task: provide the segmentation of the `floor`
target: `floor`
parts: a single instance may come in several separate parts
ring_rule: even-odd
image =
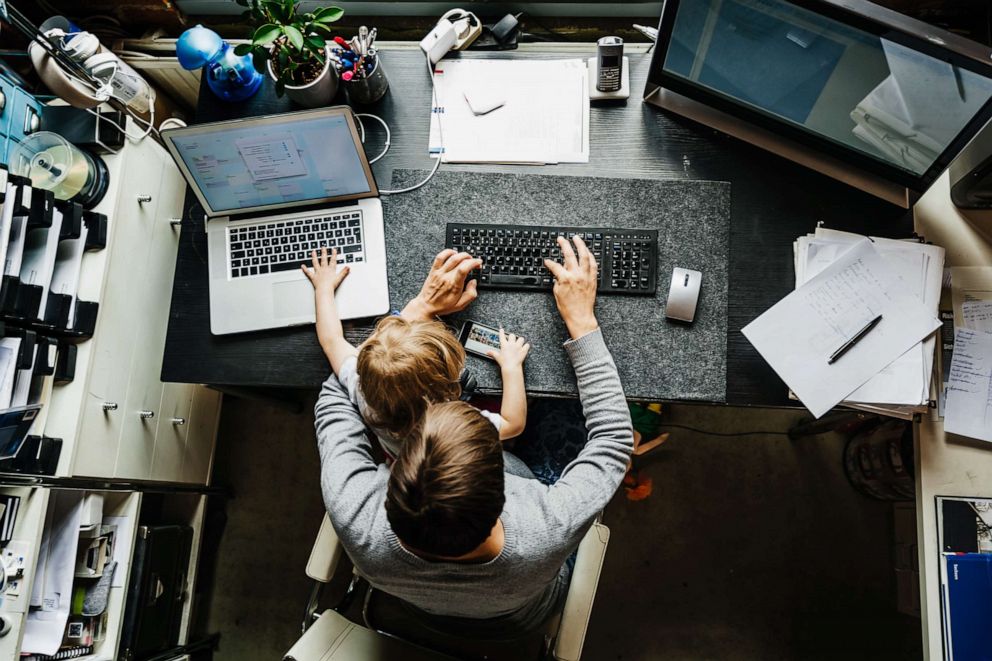
[[[612,537],[582,658],[594,660],[719,659],[922,659],[919,620],[896,614],[891,556],[892,506],[866,498],[851,488],[840,465],[845,439],[833,434],[793,442],[777,433],[722,438],[674,428],[668,441],[643,462],[641,475],[652,480],[653,494],[636,503],[619,493],[605,513]],[[221,633],[218,661],[279,659],[297,637],[309,586],[303,570],[322,515],[310,402],[301,415],[242,399],[225,399],[216,462],[215,484],[230,487],[234,496],[226,505],[226,523],[208,580],[213,585],[200,609],[204,627]],[[798,411],[681,406],[666,409],[666,421],[717,432],[784,431],[804,416]]]

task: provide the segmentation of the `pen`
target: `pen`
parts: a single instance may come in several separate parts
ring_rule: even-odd
[[[854,346],[876,326],[882,319],[882,315],[880,314],[872,320],[853,336],[835,351],[831,355],[828,359],[827,364],[829,365],[835,362]]]
[[[339,36],[335,36],[333,41],[344,49],[349,51],[352,50],[348,42],[343,38]]]

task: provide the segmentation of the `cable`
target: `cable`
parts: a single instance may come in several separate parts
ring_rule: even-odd
[[[718,432],[705,430],[683,425],[663,423],[659,426],[686,430],[706,435],[720,437],[732,437],[754,435],[779,435],[788,436],[788,432],[761,430],[738,432]]]
[[[394,190],[379,190],[380,195],[385,195],[400,194],[409,192],[419,189],[431,180],[439,169],[444,154],[442,124],[440,113],[438,114],[439,153],[433,168],[425,179],[414,185],[406,188]],[[432,86],[432,106],[431,111],[433,116],[436,109],[440,108],[440,104],[437,92],[435,79],[434,66],[429,56],[425,54],[427,64]]]
[[[374,158],[368,161],[371,165],[381,159],[389,150],[391,143],[391,133],[387,123],[381,117],[367,113],[360,113],[355,115],[357,118],[366,117],[377,120],[384,128],[386,135],[385,145],[382,151]],[[361,139],[364,145],[366,135],[363,123],[359,119],[359,126],[361,129]]]

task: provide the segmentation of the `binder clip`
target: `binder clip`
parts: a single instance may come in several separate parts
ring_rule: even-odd
[[[55,200],[54,194],[52,191],[40,189],[31,189],[27,228],[28,230],[50,228],[52,223]]]
[[[45,308],[45,313],[43,321],[43,325],[59,330],[69,330],[69,315],[73,297],[67,294],[58,294],[53,292],[49,292]]]
[[[57,385],[64,385],[73,381],[75,374],[77,354],[77,345],[62,341],[58,345],[54,374],[54,383]]]
[[[99,306],[99,302],[81,301],[77,300],[75,308],[75,317],[72,324],[71,329],[73,336],[84,338],[89,338],[94,334]]]
[[[36,357],[34,361],[33,374],[37,376],[49,376],[54,374],[56,365],[57,341],[47,336],[37,336],[37,344]]]
[[[105,248],[107,243],[107,216],[101,213],[89,211],[85,211],[81,217],[87,228],[87,234],[85,244],[85,250],[90,251],[100,250]]]
[[[59,237],[59,241],[66,240],[75,240],[81,238],[83,207],[77,203],[69,201],[56,201],[56,206],[60,211],[62,215],[62,220]]]

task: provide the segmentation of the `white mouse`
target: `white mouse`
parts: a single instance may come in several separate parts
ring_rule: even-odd
[[[698,271],[676,267],[672,274],[670,290],[668,296],[665,313],[667,318],[688,322],[693,322],[700,290],[702,274]]]

